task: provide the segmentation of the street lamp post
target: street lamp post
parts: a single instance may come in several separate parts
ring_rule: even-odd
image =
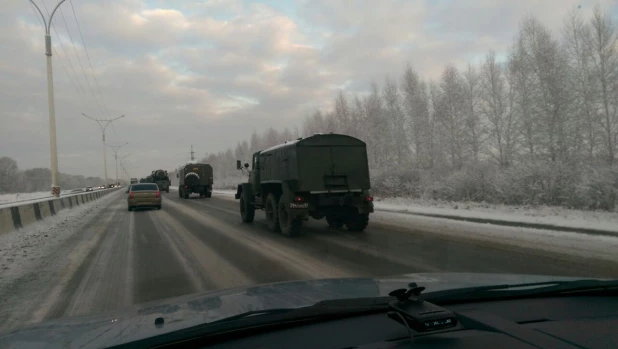
[[[106,145],[109,146],[114,152],[115,163],[116,173],[116,182],[114,183],[118,184],[118,150],[125,145],[129,144],[127,143],[123,143],[125,144],[117,145]]]
[[[106,154],[105,133],[106,129],[112,121],[114,121],[124,117],[125,115],[112,119],[96,119],[89,116],[83,113],[82,114],[82,115],[96,122],[100,126],[102,133],[103,158],[104,170],[105,185],[108,186],[107,167]]]
[[[49,120],[50,144],[52,187],[52,196],[60,196],[60,188],[58,184],[58,170],[57,147],[56,134],[55,111],[53,83],[52,56],[52,48],[50,30],[52,19],[56,11],[65,0],[60,0],[51,13],[48,20],[46,20],[44,15],[34,1],[30,0],[40,14],[43,20],[45,29],[45,47],[47,76],[48,98]]]

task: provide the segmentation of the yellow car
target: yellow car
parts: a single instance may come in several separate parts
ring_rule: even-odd
[[[128,211],[131,211],[136,208],[143,207],[149,207],[154,208],[161,209],[162,205],[162,200],[159,188],[156,183],[143,183],[139,184],[132,184],[128,190],[129,195],[127,199],[128,207]]]

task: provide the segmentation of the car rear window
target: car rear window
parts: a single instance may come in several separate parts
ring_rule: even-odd
[[[155,184],[135,184],[131,186],[131,191],[139,191],[154,190],[158,190],[158,186]]]

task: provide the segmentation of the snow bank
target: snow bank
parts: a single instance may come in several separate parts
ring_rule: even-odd
[[[509,221],[522,223],[551,225],[582,229],[593,229],[609,231],[618,233],[618,212],[572,210],[560,207],[553,207],[545,206],[531,207],[496,205],[468,202],[450,202],[401,198],[375,198],[374,205],[377,210],[391,211],[409,213],[446,215],[464,218],[472,218]]]

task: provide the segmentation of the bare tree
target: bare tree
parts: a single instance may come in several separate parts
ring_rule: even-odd
[[[404,109],[406,113],[408,122],[408,127],[414,147],[414,152],[416,157],[416,161],[419,166],[426,165],[426,161],[428,156],[428,142],[430,138],[428,126],[429,126],[429,104],[426,84],[421,81],[416,72],[409,65],[405,71],[402,83],[403,99]]]
[[[590,29],[581,18],[579,9],[574,9],[566,16],[563,32],[568,61],[570,87],[573,92],[574,115],[578,121],[578,125],[583,145],[586,149],[587,154],[591,159],[594,155],[598,146],[599,138],[599,128],[595,109],[596,99],[594,88],[595,82],[594,82],[592,58],[592,37]]]
[[[601,124],[604,134],[608,162],[611,166],[615,160],[616,144],[618,136],[618,47],[616,28],[610,17],[602,11],[598,4],[594,7],[593,17],[590,23],[592,31],[592,58],[600,103]]]
[[[388,153],[397,154],[396,159],[399,164],[403,163],[404,159],[408,159],[409,145],[406,133],[406,127],[404,119],[404,115],[401,104],[401,97],[400,97],[396,82],[388,77],[386,77],[383,92],[385,119],[386,124],[388,128],[389,138],[385,139]]]
[[[480,87],[479,76],[473,67],[469,64],[466,71],[463,75],[462,87],[463,89],[463,112],[465,121],[464,123],[465,127],[464,140],[468,152],[471,153],[474,160],[478,161],[485,135],[485,131],[484,126],[479,114],[480,92]]]
[[[462,80],[458,71],[454,66],[449,64],[446,68],[442,75],[441,82],[441,93],[436,116],[440,125],[444,130],[447,136],[444,140],[447,145],[450,157],[451,163],[455,168],[460,168],[463,163],[463,155],[464,135],[465,119],[463,111],[464,109],[464,93]]]
[[[511,102],[513,101],[510,94],[511,89],[507,85],[503,72],[503,69],[496,60],[495,52],[492,50],[487,55],[481,70],[481,110],[488,122],[488,138],[489,142],[495,151],[492,154],[498,153],[495,156],[500,166],[507,167],[511,163],[514,150],[515,140],[515,120]]]
[[[344,94],[342,89],[337,96],[335,103],[335,107],[334,114],[336,131],[345,134],[349,134],[350,130],[351,119],[350,112],[347,101]]]

